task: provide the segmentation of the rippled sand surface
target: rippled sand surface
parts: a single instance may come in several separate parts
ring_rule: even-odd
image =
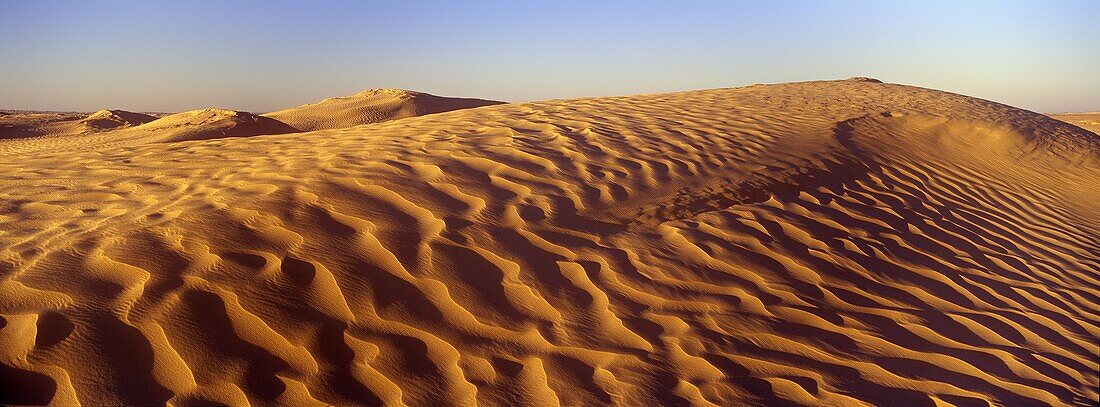
[[[864,79],[489,106],[339,129],[247,137],[166,138],[162,129],[114,143],[70,137],[63,148],[50,149],[44,138],[0,142],[0,403],[72,404],[528,405],[1097,405],[1100,321],[1100,136],[1038,114],[955,94]],[[243,116],[213,111],[218,120]]]

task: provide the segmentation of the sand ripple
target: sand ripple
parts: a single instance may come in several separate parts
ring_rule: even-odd
[[[608,405],[865,404],[874,405],[1096,405],[1100,351],[1100,142],[1098,136],[1030,112],[944,92],[864,81],[834,81],[665,94],[502,105],[308,133],[23,153],[0,164],[0,403],[162,404]]]

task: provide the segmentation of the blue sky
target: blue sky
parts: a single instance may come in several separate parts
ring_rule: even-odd
[[[772,1],[762,2],[704,1],[590,1],[376,2],[186,1],[0,1],[0,108],[90,111],[105,108],[171,112],[212,106],[262,112],[378,87],[413,89],[442,95],[478,97],[512,101],[656,92],[862,76],[968,94],[1042,112],[1100,110],[1100,1]]]

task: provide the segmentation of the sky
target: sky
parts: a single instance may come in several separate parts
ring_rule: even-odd
[[[518,101],[647,93],[862,76],[976,96],[1040,112],[1100,111],[1100,1],[625,1],[300,1],[0,1],[0,109],[92,111],[104,108],[168,112],[210,107],[266,112],[372,88],[401,88],[442,95]]]

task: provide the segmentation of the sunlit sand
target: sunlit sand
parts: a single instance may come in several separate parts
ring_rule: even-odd
[[[0,403],[68,405],[224,404],[233,405],[788,405],[1088,405],[1096,402],[1100,353],[1100,141],[1094,119],[1051,117],[958,94],[858,78],[657,94],[507,104],[377,89],[263,115],[218,108],[156,115],[121,111],[0,114]]]

